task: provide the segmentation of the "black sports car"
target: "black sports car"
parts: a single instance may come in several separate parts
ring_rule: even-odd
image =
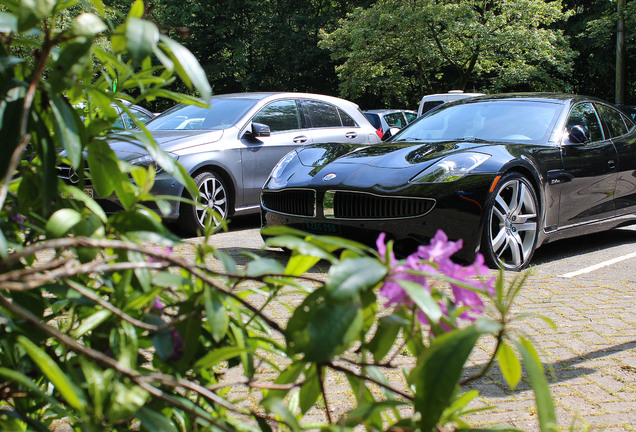
[[[506,94],[467,99],[443,105],[412,123],[387,142],[373,145],[325,144],[302,147],[286,155],[273,170],[262,191],[261,206],[263,226],[288,225],[311,233],[332,234],[373,244],[381,231],[395,240],[395,252],[406,254],[435,235],[440,228],[452,239],[464,239],[464,248],[457,258],[470,260],[480,251],[491,266],[519,270],[528,265],[536,248],[548,241],[636,223],[636,126],[632,120],[609,104],[596,99],[566,94]]]

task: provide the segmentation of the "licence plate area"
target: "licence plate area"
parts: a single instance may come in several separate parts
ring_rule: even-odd
[[[84,194],[86,194],[89,198],[93,199],[94,197],[94,190],[91,188],[84,188],[83,190]]]
[[[303,230],[313,233],[322,234],[340,234],[340,226],[331,223],[313,222],[303,222]]]

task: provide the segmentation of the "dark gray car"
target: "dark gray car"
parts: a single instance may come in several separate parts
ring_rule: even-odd
[[[188,234],[200,233],[207,221],[207,207],[218,214],[215,223],[234,214],[258,213],[261,188],[276,163],[290,151],[301,145],[332,142],[343,143],[374,144],[380,141],[373,127],[354,103],[338,98],[314,94],[294,93],[242,93],[213,96],[210,109],[191,105],[178,105],[145,124],[161,148],[177,159],[194,179],[199,191],[200,206],[195,207],[175,201],[171,201],[171,213],[162,215],[168,220],[177,220],[181,228]],[[149,156],[139,146],[122,141],[110,144],[120,159],[139,165],[151,163]],[[158,195],[184,196],[184,187],[177,180],[165,173],[158,172],[152,193]],[[105,206],[117,204],[114,195]]]

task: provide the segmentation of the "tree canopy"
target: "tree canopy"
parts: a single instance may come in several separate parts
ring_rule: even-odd
[[[475,89],[492,92],[515,90],[534,91],[568,91],[573,88],[566,81],[572,70],[574,54],[561,30],[555,27],[569,16],[562,9],[560,1],[529,0],[493,1],[472,0],[459,2],[452,0],[437,1],[421,0],[406,2],[399,0],[380,0],[368,9],[358,9],[341,21],[337,30],[323,34],[320,46],[330,49],[335,59],[340,62],[338,69],[341,93],[350,98],[361,98],[371,94],[385,103],[399,104],[414,103],[420,95],[453,89]]]

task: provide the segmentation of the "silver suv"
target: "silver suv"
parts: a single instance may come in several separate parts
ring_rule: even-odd
[[[195,181],[199,191],[200,206],[196,207],[171,200],[171,212],[163,215],[166,220],[177,220],[180,228],[188,234],[194,235],[203,229],[208,219],[205,207],[217,212],[216,224],[234,214],[258,213],[261,188],[276,163],[290,151],[302,145],[328,142],[370,144],[381,142],[376,132],[355,103],[334,97],[301,93],[241,93],[213,96],[209,109],[191,105],[179,105],[167,111],[146,124],[158,144],[184,167]],[[122,141],[111,143],[111,147],[122,160],[141,165],[152,163],[148,155],[136,144]],[[177,180],[165,173],[158,172],[152,193],[158,195],[184,196],[184,188]],[[118,204],[114,196],[101,203],[107,209]]]

